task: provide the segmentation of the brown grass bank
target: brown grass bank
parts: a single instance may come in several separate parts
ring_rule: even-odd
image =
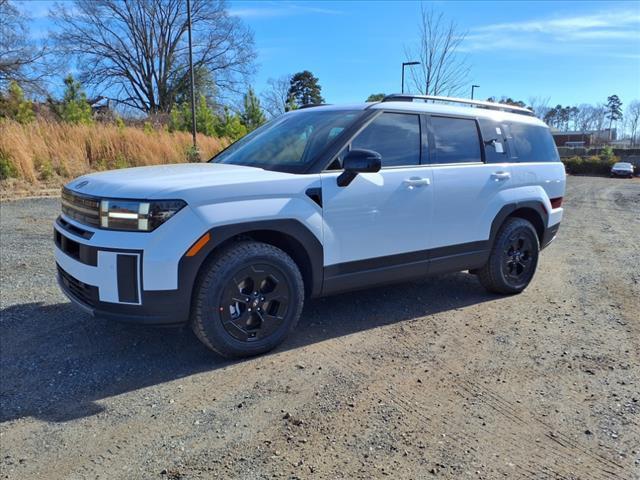
[[[61,185],[67,180],[89,172],[138,166],[186,162],[191,143],[190,133],[116,126],[107,124],[75,125],[49,122],[40,120],[25,125],[6,120],[0,122],[0,176],[4,193],[16,187],[49,188]],[[226,139],[214,138],[199,134],[197,139],[202,158],[206,160],[230,143]]]

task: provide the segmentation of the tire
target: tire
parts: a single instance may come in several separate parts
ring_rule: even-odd
[[[534,276],[539,256],[539,240],[535,229],[529,221],[519,218],[508,218],[500,228],[496,236],[488,261],[477,273],[480,283],[490,292],[502,294],[516,294],[522,292],[528,285]]]
[[[192,308],[191,326],[196,336],[210,349],[225,357],[236,358],[257,355],[271,350],[283,342],[296,325],[302,312],[304,297],[304,286],[302,276],[295,262],[286,253],[274,246],[259,242],[243,241],[232,245],[215,255],[204,265],[196,283]]]

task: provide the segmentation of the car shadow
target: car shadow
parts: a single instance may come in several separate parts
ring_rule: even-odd
[[[68,303],[45,305],[38,303],[24,303],[0,310],[0,423],[31,416],[52,422],[62,422],[98,414],[104,410],[99,400],[142,388],[225,367],[237,362],[226,360],[210,352],[198,341],[189,328],[169,329],[133,326],[91,318]],[[428,278],[423,281],[377,288],[308,301],[297,329],[276,352],[297,348],[317,342],[499,298],[486,293],[474,276],[464,273]]]

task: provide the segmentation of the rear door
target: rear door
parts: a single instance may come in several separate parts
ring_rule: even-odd
[[[444,256],[469,254],[487,248],[483,244],[489,237],[491,223],[496,213],[493,210],[499,202],[498,195],[512,184],[511,170],[505,150],[503,134],[499,126],[486,131],[484,141],[478,120],[471,117],[461,117],[430,115],[429,120],[429,127],[433,173],[434,206],[433,219],[433,228],[430,245],[433,250],[434,260]],[[487,162],[489,154],[491,162]]]
[[[357,134],[343,151],[342,155],[351,148],[375,150],[382,155],[382,169],[376,173],[359,173],[347,187],[337,186],[337,179],[342,170],[326,171],[321,174],[323,198],[325,266],[329,267],[329,276],[373,270],[406,263],[425,261],[421,267],[426,271],[426,252],[429,240],[429,228],[432,203],[431,170],[429,166],[422,164],[422,135],[424,128],[419,114],[383,112],[372,120],[361,132]]]

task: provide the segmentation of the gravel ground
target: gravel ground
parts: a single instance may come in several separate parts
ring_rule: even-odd
[[[640,479],[640,180],[569,177],[564,221],[558,239],[543,253],[539,270],[531,286],[521,296],[503,297],[486,294],[472,275],[458,273],[409,284],[348,294],[308,302],[298,329],[285,345],[270,355],[239,362],[223,361],[203,348],[188,329],[177,330],[134,327],[92,319],[71,306],[56,288],[50,226],[59,209],[56,198],[1,203],[1,313],[0,332],[1,388],[0,477],[16,479],[150,478],[155,479],[235,478],[240,479],[283,478],[413,478]]]

